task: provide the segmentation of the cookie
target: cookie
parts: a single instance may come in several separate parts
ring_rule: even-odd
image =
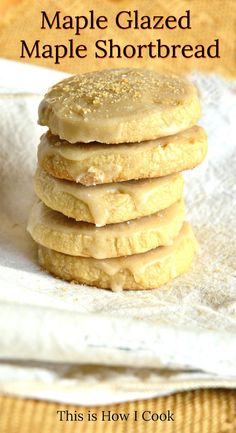
[[[139,142],[177,133],[194,125],[199,118],[201,113],[198,95],[195,86],[182,77],[171,74],[160,74],[154,71],[138,69],[118,69],[116,70],[105,70],[72,76],[54,85],[45,96],[39,107],[39,125],[48,126],[52,133],[72,143],[81,142],[87,143],[95,141],[103,143],[120,143]]]
[[[77,222],[47,207],[40,201],[36,202],[31,212],[27,228],[33,239],[38,243],[50,249],[74,256],[78,256],[93,257],[99,259],[123,256],[141,253],[156,248],[161,245],[169,245],[178,234],[182,226],[184,219],[184,201],[180,200],[168,208],[151,215],[123,223],[107,225],[103,227],[97,228],[92,224],[81,222]]]
[[[106,183],[125,181],[135,179],[140,179],[160,177],[179,172],[197,166],[205,157],[207,150],[207,137],[202,127],[195,126],[178,134],[146,142],[130,144],[105,145],[96,143],[86,145],[81,143],[71,144],[53,135],[49,132],[42,136],[38,151],[38,157],[39,165],[50,174],[55,177],[69,180],[77,182],[87,186]]]
[[[197,242],[190,225],[185,222],[179,234],[175,239],[173,245],[160,247],[144,253],[125,257],[102,260],[72,256],[57,252],[41,246],[39,246],[39,262],[41,266],[54,275],[65,280],[112,290],[117,291],[124,289],[128,289],[132,290],[157,288],[183,273],[187,271],[190,267],[195,253],[197,249]]]
[[[121,222],[152,214],[168,207],[182,197],[184,181],[182,175],[178,174],[146,180],[132,181],[108,184],[103,184],[95,186],[87,187],[77,183],[59,179],[51,176],[38,166],[35,176],[35,190],[38,197],[50,208],[60,212],[69,217],[73,218],[78,221],[83,221],[93,223],[98,227],[108,224]]]

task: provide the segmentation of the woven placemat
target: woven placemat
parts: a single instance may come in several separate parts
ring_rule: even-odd
[[[8,397],[0,397],[0,433],[7,433],[72,433],[76,432],[85,433],[121,433],[125,432],[134,433],[219,433],[236,433],[236,391],[216,390],[196,390],[148,400],[92,408],[52,403],[47,403],[43,401],[26,400]],[[150,411],[154,413],[173,413],[174,421],[149,421],[128,419],[128,421],[101,421],[103,410],[107,412],[132,414],[137,410],[139,418],[144,411]],[[58,409],[74,414],[77,410],[77,414],[83,413],[85,419],[89,413],[96,413],[98,421],[59,421]]]

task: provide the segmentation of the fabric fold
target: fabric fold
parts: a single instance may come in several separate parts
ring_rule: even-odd
[[[236,155],[235,150],[236,82],[228,82],[214,75],[204,76],[195,72],[190,77],[198,87],[202,96],[203,114],[202,126],[207,130],[209,138],[209,150],[207,160],[192,172],[185,173],[187,209],[188,213],[201,248],[190,272],[158,290],[116,293],[61,281],[41,270],[37,262],[36,247],[26,232],[26,221],[34,198],[33,179],[36,163],[37,146],[44,129],[37,125],[37,108],[43,92],[53,83],[67,75],[0,59],[0,134],[1,138],[0,155],[0,225],[0,392],[86,404],[99,403],[94,396],[96,389],[93,385],[95,379],[100,387],[101,399],[106,403],[173,392],[187,387],[222,386],[233,387],[236,379],[236,298],[235,265],[236,228],[234,211],[236,204]],[[74,366],[76,372],[72,377],[73,384],[66,385],[58,371],[64,364],[67,373]],[[122,369],[116,383],[113,387],[109,370]],[[132,381],[127,371],[135,367],[140,373],[138,381]],[[145,374],[151,375],[150,370],[155,370],[153,385],[145,383]],[[105,381],[95,364],[100,364],[107,375]],[[91,375],[86,375],[83,364],[91,364]],[[37,364],[38,371],[29,366],[29,360]],[[18,71],[20,77],[17,84],[13,79]],[[124,392],[123,385],[126,381],[128,390]],[[46,365],[49,360],[52,364],[49,369]]]

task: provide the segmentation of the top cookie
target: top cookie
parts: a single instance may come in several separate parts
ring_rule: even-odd
[[[48,126],[52,133],[72,143],[81,142],[122,143],[137,142],[154,139],[164,136],[175,134],[194,125],[200,116],[200,105],[196,88],[184,78],[169,74],[160,74],[154,71],[138,69],[119,69],[115,70],[107,70],[77,75],[64,80],[53,86],[45,96],[39,107],[39,124]]]

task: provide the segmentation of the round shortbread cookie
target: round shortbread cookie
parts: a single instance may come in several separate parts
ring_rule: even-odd
[[[50,208],[60,212],[69,217],[73,218],[78,221],[84,221],[96,224],[97,228],[106,224],[117,223],[152,214],[168,207],[182,197],[184,182],[181,174],[177,174],[159,178],[99,185],[87,187],[77,183],[55,178],[39,167],[38,166],[35,176],[35,190],[38,197]]]
[[[106,145],[96,143],[88,144],[76,143],[78,144],[71,144],[53,135],[49,132],[42,136],[38,151],[38,155],[39,165],[54,177],[75,181],[87,186],[99,184],[123,181],[135,179],[144,179],[164,176],[192,168],[199,164],[205,157],[207,150],[207,137],[202,127],[195,126],[178,134],[146,142],[130,144]]]
[[[50,249],[67,254],[76,256],[93,257],[99,259],[123,256],[141,253],[156,248],[161,245],[169,245],[178,234],[183,224],[185,211],[183,199],[168,208],[155,214],[130,221],[117,224],[113,224],[98,228],[91,224],[83,222],[77,222],[64,216],[60,213],[52,210],[47,207],[40,201],[36,202],[31,211],[27,228],[33,239],[38,243]]]
[[[112,290],[117,291],[124,289],[133,289],[131,290],[157,288],[188,270],[192,262],[195,253],[197,249],[197,242],[193,233],[191,227],[188,223],[184,223],[180,233],[175,239],[173,246],[160,247],[142,254],[125,257],[102,260],[98,260],[93,258],[85,258],[67,255],[39,246],[39,262],[41,266],[54,275],[65,280]]]
[[[105,143],[139,142],[173,134],[193,126],[199,118],[201,113],[198,95],[195,86],[184,78],[170,74],[160,74],[154,71],[141,69],[119,69],[115,70],[105,70],[72,76],[54,85],[45,96],[39,107],[39,124],[48,126],[52,133],[72,143],[80,141],[86,143],[94,141]]]

